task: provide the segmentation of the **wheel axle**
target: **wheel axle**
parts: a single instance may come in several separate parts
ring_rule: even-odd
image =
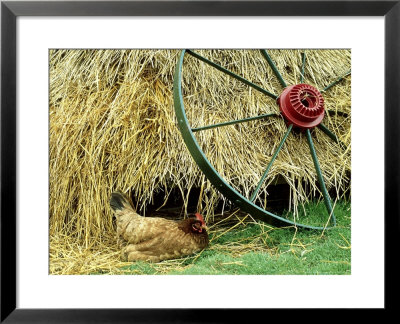
[[[281,112],[288,124],[293,124],[293,126],[304,130],[313,128],[319,125],[322,121],[324,117],[324,100],[320,92],[313,86],[306,84],[296,84],[298,85],[287,86],[277,100]]]

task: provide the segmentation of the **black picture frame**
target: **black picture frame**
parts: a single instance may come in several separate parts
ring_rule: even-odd
[[[203,322],[235,322],[240,318],[237,313],[250,312],[253,319],[257,316],[263,316],[261,309],[234,309],[195,310],[187,309],[21,309],[16,307],[17,294],[16,289],[16,243],[17,239],[16,226],[16,178],[17,151],[16,96],[16,43],[17,39],[16,20],[18,16],[383,16],[385,20],[385,124],[384,173],[385,247],[385,311],[398,306],[395,297],[399,287],[395,267],[389,265],[398,253],[398,247],[394,244],[390,244],[390,240],[399,236],[400,218],[399,171],[400,71],[400,0],[390,1],[270,1],[266,0],[252,1],[165,1],[1,1],[1,193],[1,323],[86,323],[171,322],[180,323]]]

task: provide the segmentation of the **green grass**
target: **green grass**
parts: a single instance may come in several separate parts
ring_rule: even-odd
[[[137,262],[125,268],[128,274],[164,274],[173,275],[177,274],[196,275],[242,274],[249,275],[265,274],[310,275],[334,275],[351,273],[351,215],[350,202],[341,201],[336,204],[335,209],[337,224],[335,228],[324,231],[294,229],[296,228],[274,228],[262,222],[252,222],[241,225],[231,230],[227,228],[213,232],[210,236],[211,240],[210,246],[199,254],[175,261],[166,261],[156,264]],[[328,217],[323,202],[307,204],[303,212],[299,216],[299,221],[309,224],[317,224]]]

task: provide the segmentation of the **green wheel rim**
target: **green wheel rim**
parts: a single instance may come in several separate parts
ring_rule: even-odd
[[[322,184],[321,188],[330,218],[329,219],[333,226],[314,226],[298,223],[274,214],[256,205],[254,202],[256,195],[262,184],[269,169],[291,130],[292,125],[289,125],[286,133],[265,172],[256,190],[250,199],[246,198],[228,183],[222,177],[212,165],[205,155],[195,137],[193,133],[201,130],[228,125],[234,124],[256,119],[267,118],[271,116],[280,116],[277,114],[270,114],[257,116],[250,118],[197,128],[191,128],[185,110],[182,93],[182,68],[185,54],[189,54],[194,57],[243,82],[257,90],[273,98],[277,98],[277,96],[241,77],[189,50],[182,50],[177,63],[174,76],[173,93],[175,111],[179,128],[185,143],[192,157],[200,169],[215,188],[223,195],[242,210],[250,214],[254,217],[262,220],[274,226],[294,226],[306,229],[325,230],[336,226],[336,222],[329,196],[327,192],[311,138],[310,131],[307,132],[307,137],[316,170],[319,180]],[[268,63],[273,65],[272,61],[265,50],[262,50],[262,54],[268,59]],[[279,74],[279,79],[282,84],[286,84]],[[275,73],[279,73],[275,67],[273,69]]]

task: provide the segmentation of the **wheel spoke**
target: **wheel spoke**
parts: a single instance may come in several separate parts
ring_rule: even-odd
[[[306,58],[306,54],[304,51],[302,54],[302,67],[301,72],[300,83],[303,83],[304,81],[305,66]]]
[[[287,138],[293,126],[294,125],[290,124],[287,130],[278,147],[272,157],[271,160],[268,165],[257,186],[250,199],[250,200],[252,203],[255,199],[257,194],[265,180],[266,177],[273,163],[281,149]]]
[[[210,125],[194,128],[190,129],[193,131],[191,132],[195,132],[210,129],[219,127],[224,126],[232,125],[251,121],[265,118],[270,117],[277,117],[280,115],[273,113],[269,114],[265,114],[247,118],[236,120]]]
[[[342,76],[337,79],[322,90],[321,91],[321,92],[325,92],[335,85],[342,81],[345,77],[351,74],[351,70],[350,70]]]
[[[225,73],[238,80],[255,89],[261,92],[266,95],[270,96],[272,98],[277,100],[278,96],[266,90],[246,79],[232,72],[213,62],[194,52],[190,50],[186,50],[186,52],[196,58],[213,67],[224,73]]]
[[[331,203],[328,191],[327,191],[321,170],[319,164],[314,145],[311,136],[310,130],[308,128],[306,131],[306,135],[308,143],[316,171],[325,203],[325,205],[332,220],[333,224],[333,226],[336,226],[336,221],[335,217]]]
[[[342,149],[346,150],[347,148],[347,147],[343,142],[339,140],[335,134],[331,131],[323,124],[322,123],[318,125],[318,128],[322,131],[336,143],[340,145],[342,148]]]
[[[268,63],[272,69],[282,86],[283,87],[285,88],[287,85],[277,68],[276,66],[270,57],[266,50],[262,49],[261,52],[266,59]]]

